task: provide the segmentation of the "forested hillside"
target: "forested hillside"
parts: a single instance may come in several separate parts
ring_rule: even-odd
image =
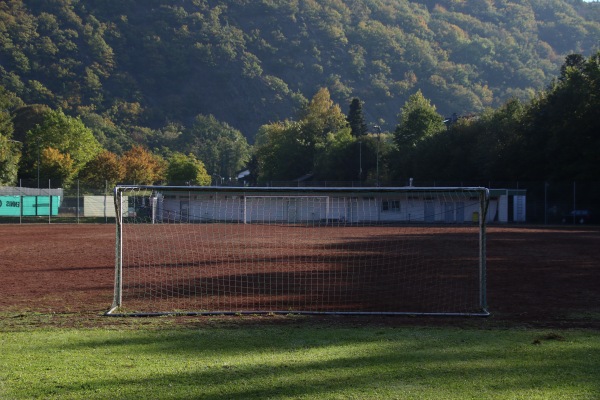
[[[210,116],[240,132],[252,143],[260,125],[293,117],[322,86],[328,88],[334,101],[345,111],[353,97],[362,99],[366,121],[392,131],[398,122],[397,115],[409,96],[421,90],[442,115],[480,113],[486,106],[498,107],[510,98],[528,99],[556,78],[567,53],[590,55],[599,47],[600,29],[599,5],[576,0],[287,0],[51,0],[7,0],[0,3],[0,84],[26,104],[43,104],[81,117],[103,144],[120,153],[133,143],[158,145],[182,126],[190,126],[198,115]]]
[[[541,199],[548,187],[555,191],[565,183],[586,182],[587,194],[577,194],[578,203],[595,210],[600,199],[600,118],[600,4],[575,0],[445,0],[412,2],[405,0],[221,0],[11,0],[0,2],[0,185],[49,185],[67,188],[79,182],[101,191],[117,183],[208,185],[236,185],[239,171],[245,170],[245,185],[297,185],[299,179],[313,179],[309,184],[387,186],[404,185],[414,180],[418,185],[505,182],[537,182],[527,195]],[[569,201],[554,209],[557,217],[568,211]]]

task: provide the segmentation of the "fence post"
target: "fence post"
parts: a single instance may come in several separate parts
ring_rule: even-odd
[[[544,224],[547,225],[547,195],[549,183],[546,180],[544,183]]]
[[[51,224],[52,205],[51,186],[51,179],[48,179],[48,193],[47,191],[48,197],[48,209],[49,207],[48,214],[48,223]]]
[[[80,183],[78,178],[77,183],[77,187],[76,204],[76,208],[77,224],[79,224],[79,217],[80,193]]]
[[[577,222],[577,216],[575,211],[577,210],[576,201],[576,183],[577,182],[573,181],[573,220],[573,224],[576,224]]]
[[[108,189],[108,182],[109,181],[105,180],[105,196],[104,207],[105,223],[108,223],[107,212],[107,208],[106,210],[107,205],[107,201]]]
[[[19,193],[20,205],[19,220],[19,224],[22,224],[23,208],[23,200],[22,185],[22,181],[23,180],[19,179]]]

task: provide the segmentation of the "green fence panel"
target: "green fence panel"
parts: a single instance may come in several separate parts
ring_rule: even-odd
[[[22,196],[22,216],[48,216],[50,212],[52,216],[58,215],[58,210],[60,202],[60,196]]]
[[[0,196],[0,216],[20,216],[21,206],[21,196]]]

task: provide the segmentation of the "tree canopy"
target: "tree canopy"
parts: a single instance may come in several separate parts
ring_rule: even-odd
[[[62,180],[65,185],[77,177],[96,182],[163,182],[183,177],[188,181],[207,182],[201,164],[212,183],[230,183],[241,169],[249,167],[253,182],[287,181],[311,176],[321,180],[357,180],[371,184],[402,182],[408,177],[433,180],[595,179],[598,175],[598,65],[597,40],[600,35],[599,6],[577,0],[437,1],[356,0],[292,1],[202,0],[127,2],[56,0],[51,2],[15,0],[0,3],[0,183],[15,183],[18,177],[32,177],[37,173]],[[192,179],[192,169],[202,172]],[[367,126],[380,126],[370,133]]]
[[[174,153],[169,157],[167,171],[167,180],[172,184],[181,184],[206,186],[211,184],[211,179],[206,170],[203,163],[196,158],[193,154],[186,155],[181,153]]]
[[[0,3],[0,83],[27,104],[45,104],[53,109],[62,108],[68,115],[84,115],[104,146],[120,153],[133,145],[124,134],[132,126],[144,126],[156,131],[173,122],[189,126],[197,115],[211,115],[241,132],[251,143],[259,126],[295,115],[317,88],[326,87],[337,104],[346,104],[353,98],[359,98],[369,106],[367,124],[377,123],[385,130],[393,130],[397,111],[414,91],[421,90],[442,115],[480,113],[487,107],[498,107],[512,97],[527,101],[553,80],[565,56],[574,52],[588,57],[597,47],[600,28],[598,5],[577,0],[435,1],[384,0],[262,1],[232,0],[185,0],[178,2],[159,0],[139,2],[57,0],[49,2],[29,0],[13,0]]]
[[[101,151],[101,146],[87,127],[79,119],[65,115],[63,111],[59,109],[47,111],[42,122],[26,133],[25,150],[25,172],[33,176],[35,167],[40,159],[40,155],[45,151],[47,157],[46,161],[52,165],[61,166],[62,171],[59,175],[67,181],[72,180],[76,173],[82,168]],[[47,167],[42,169],[49,174],[51,168]],[[46,180],[52,176],[41,175]]]
[[[545,180],[564,181],[573,180],[596,181],[600,175],[600,159],[597,155],[600,144],[600,122],[598,118],[600,85],[600,51],[588,58],[577,55],[566,58],[561,74],[555,82],[529,102],[512,99],[496,109],[489,109],[476,116],[460,119],[447,130],[427,136],[405,156],[416,162],[411,172],[423,180],[536,181]]]

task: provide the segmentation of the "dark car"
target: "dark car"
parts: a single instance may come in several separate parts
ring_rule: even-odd
[[[569,214],[563,215],[562,222],[565,223],[572,223],[583,224],[590,223],[591,219],[591,210],[572,210]]]

